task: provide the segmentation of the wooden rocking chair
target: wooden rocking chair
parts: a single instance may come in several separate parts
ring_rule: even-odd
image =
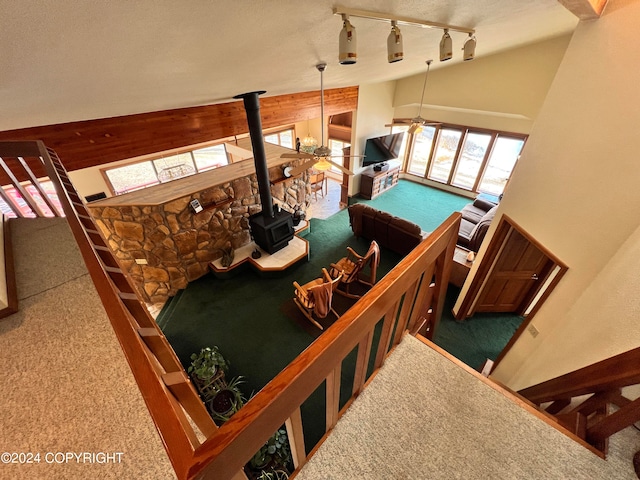
[[[296,281],[292,282],[295,288],[294,295],[294,302],[306,317],[315,325],[322,330],[325,328],[314,318],[314,314],[319,319],[327,317],[330,311],[339,319],[339,314],[332,308],[332,298],[342,278],[340,273],[333,279],[324,267],[322,270],[323,276],[307,283],[301,286]]]
[[[377,268],[380,258],[380,247],[374,239],[371,243],[367,252],[363,257],[354,251],[351,247],[347,247],[348,254],[337,262],[330,265],[330,275],[334,278],[339,275],[342,279],[336,292],[350,298],[359,298],[362,296],[351,292],[350,288],[352,284],[359,283],[369,287],[373,286],[376,281]]]

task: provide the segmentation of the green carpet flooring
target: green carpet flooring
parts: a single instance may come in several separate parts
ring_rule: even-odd
[[[348,245],[363,254],[370,241],[355,238],[350,230],[347,210],[343,210],[326,220],[311,219],[309,232],[306,237],[310,244],[310,261],[292,267],[275,278],[263,278],[251,269],[245,269],[228,279],[219,279],[209,274],[193,282],[167,303],[156,320],[186,368],[190,363],[190,355],[206,346],[217,345],[231,364],[230,376],[242,375],[246,378],[245,395],[257,392],[322,333],[304,317],[294,304],[292,281],[304,283],[319,276],[322,268],[344,256]],[[450,287],[440,328],[435,339],[438,344],[473,368],[479,368],[487,358],[495,359],[521,322],[521,318],[511,315],[478,315],[463,323],[455,322],[450,313],[459,291],[454,287]],[[398,186],[366,204],[417,223],[426,231],[432,231],[454,211],[459,211],[470,199],[407,181],[400,181]],[[308,446],[313,446],[323,433],[324,415],[324,386],[303,407],[303,418],[306,430],[309,423],[316,424],[306,440]],[[383,248],[378,272],[378,280],[398,263],[401,256]],[[343,364],[344,402],[349,393],[353,375],[353,354]],[[334,306],[339,313],[346,311],[354,301],[337,296]]]

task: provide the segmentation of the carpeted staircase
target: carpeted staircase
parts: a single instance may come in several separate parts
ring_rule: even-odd
[[[325,441],[295,479],[300,480],[338,479],[342,480],[433,479],[520,479],[606,480],[635,478],[632,459],[640,444],[640,433],[631,426],[611,437],[608,459],[603,460],[542,420],[532,407],[524,406],[510,394],[454,359],[436,346],[431,347],[416,338],[407,335],[364,391],[354,402]]]

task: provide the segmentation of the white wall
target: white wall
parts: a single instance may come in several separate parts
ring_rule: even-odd
[[[363,155],[367,138],[384,135],[390,133],[390,128],[384,126],[393,120],[393,101],[396,84],[395,80],[376,84],[360,85],[358,96],[358,106],[353,119],[352,142],[351,155]],[[352,170],[356,174],[350,183],[348,195],[352,196],[360,192],[360,176],[357,174],[363,170],[361,158],[355,158]]]
[[[495,370],[494,377],[516,390],[636,347],[640,346],[640,330],[637,319],[640,308],[638,272],[640,268],[640,200],[637,131],[640,122],[639,71],[640,51],[637,47],[637,27],[640,23],[640,3],[627,0],[610,0],[604,15],[600,20],[581,23],[574,34],[530,137],[499,211],[508,215],[569,266],[569,271],[533,321],[540,333],[535,339],[525,333]]]
[[[538,114],[571,37],[569,35],[488,56],[478,55],[475,60],[441,68],[437,59],[432,64],[425,91],[425,105],[420,115],[424,118],[449,123],[522,133],[529,133],[534,121]],[[394,100],[395,118],[413,118],[418,114],[425,74],[399,79]]]
[[[69,177],[79,195],[83,198],[89,195],[104,192],[108,197],[112,196],[108,187],[99,169],[106,167],[106,165],[100,165],[102,166],[82,169],[68,172]],[[116,165],[120,163],[127,163],[125,162],[115,162],[108,166]]]

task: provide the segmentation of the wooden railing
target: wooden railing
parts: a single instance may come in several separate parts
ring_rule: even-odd
[[[453,214],[290,364],[220,428],[215,426],[172,349],[140,300],[126,275],[122,272],[69,179],[55,152],[46,149],[42,142],[32,142],[25,146],[26,153],[42,157],[50,178],[55,182],[73,233],[97,290],[179,479],[197,478],[244,479],[243,466],[281,425],[286,425],[295,467],[299,469],[307,460],[300,406],[322,383],[326,381],[326,432],[331,430],[344,410],[366,385],[368,360],[374,355],[374,373],[380,368],[391,349],[399,343],[405,332],[420,333],[431,339],[441,316],[461,214]],[[339,408],[341,370],[343,359],[357,347],[357,357],[351,399],[343,408]],[[374,330],[381,320],[382,324],[377,350],[373,351]],[[191,425],[190,419],[200,431],[200,435]]]
[[[555,417],[559,423],[602,452],[606,454],[608,442],[610,436],[640,420],[640,399],[631,400],[623,396],[621,389],[628,386],[640,384],[640,347],[519,391],[518,393],[537,405],[551,402],[544,410]],[[584,396],[589,396],[577,402],[572,406],[572,399]],[[615,405],[620,408],[611,414],[609,406]]]
[[[3,240],[0,244],[0,248],[2,248],[2,255],[0,261],[3,261],[4,283],[3,300],[7,300],[1,305],[5,308],[0,308],[0,318],[4,318],[18,312],[18,299],[15,274],[15,270],[13,250],[11,235],[11,228],[8,219],[3,217],[1,221],[2,235]]]
[[[62,212],[45,190],[34,172],[43,170],[42,159],[38,157],[30,146],[33,142],[15,141],[17,142],[0,142],[0,178],[5,179],[15,190],[17,196],[21,197],[23,204],[18,204],[4,188],[0,188],[0,197],[15,217],[49,217],[62,216]],[[29,189],[23,183],[31,184],[34,189]]]

